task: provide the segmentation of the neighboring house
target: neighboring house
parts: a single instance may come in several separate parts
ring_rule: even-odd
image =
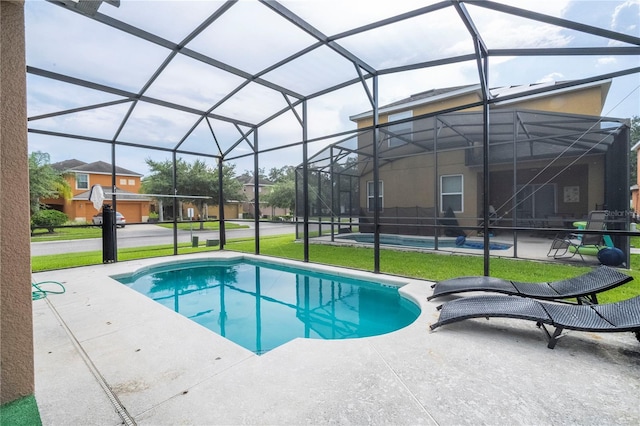
[[[217,220],[220,212],[218,204],[209,205],[204,203],[202,213],[199,209],[197,205],[186,202],[180,202],[179,204],[178,219],[182,221],[189,221],[189,209],[193,209],[193,220]],[[242,219],[242,202],[230,200],[225,202],[224,207],[224,216],[226,220],[230,220],[238,218]],[[164,207],[165,210],[159,220],[165,220],[172,217],[173,207],[170,205]],[[151,211],[159,213],[161,203],[158,201],[152,201],[151,206]]]
[[[286,216],[290,214],[289,209],[270,206],[267,202],[262,200],[263,196],[270,193],[274,185],[275,184],[265,179],[261,179],[258,184],[258,190],[260,199],[259,206],[260,216],[263,218],[274,218],[280,216]],[[255,210],[255,180],[253,176],[248,174],[243,174],[236,179],[241,183],[243,188],[242,190],[246,200],[242,205],[242,213],[245,218],[254,216]]]
[[[496,208],[505,225],[544,226],[548,219],[561,217],[567,223],[583,218],[594,208],[628,209],[628,177],[624,166],[628,153],[629,129],[624,120],[610,119],[602,120],[600,116],[611,82],[607,80],[495,103],[490,107],[489,152],[489,204]],[[471,85],[422,92],[379,109],[379,124],[399,122],[380,128],[378,143],[381,232],[433,234],[434,217],[443,217],[450,207],[462,226],[477,226],[482,215],[483,185],[483,123],[480,85]],[[354,169],[360,181],[359,201],[361,223],[371,222],[373,214],[373,131],[365,130],[373,124],[372,111],[350,117],[361,130],[357,142],[358,167]],[[491,89],[492,97],[497,100],[518,92],[556,84],[541,84]],[[440,111],[476,103],[466,110],[435,115]],[[340,158],[340,144],[332,146],[333,158]],[[361,226],[366,233],[372,230]]]
[[[112,172],[112,165],[102,161],[87,163],[74,159],[51,164],[54,169],[63,172],[73,192],[73,197],[70,201],[59,198],[40,200],[51,208],[64,212],[72,221],[81,222],[91,222],[94,215],[98,213],[89,199],[89,193],[92,186],[98,184],[102,186],[105,193],[105,204],[111,204]],[[120,167],[116,167],[116,210],[124,215],[128,223],[144,222],[148,221],[150,199],[139,194],[142,174]]]

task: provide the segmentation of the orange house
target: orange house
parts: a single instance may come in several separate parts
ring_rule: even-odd
[[[74,159],[51,164],[54,169],[63,172],[73,192],[73,198],[69,200],[58,198],[40,200],[45,204],[54,209],[61,211],[67,215],[71,221],[80,222],[91,222],[94,215],[98,213],[89,199],[90,190],[92,186],[98,184],[102,186],[105,193],[105,204],[111,204],[112,172],[112,165],[102,161],[87,163]],[[116,167],[116,210],[125,216],[127,223],[148,222],[150,199],[139,194],[142,175],[133,171],[120,167]]]

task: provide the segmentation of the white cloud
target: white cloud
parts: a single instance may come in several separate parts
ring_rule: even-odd
[[[536,81],[536,83],[544,83],[558,81],[565,79],[564,75],[562,73],[558,72],[554,72],[544,76]]]
[[[640,22],[640,0],[628,0],[616,7],[611,20],[611,29],[620,32],[640,36],[639,32],[640,28],[639,24]]]
[[[627,0],[615,8],[611,17],[610,28],[614,31],[635,36],[640,38],[640,0]],[[609,40],[608,46],[628,46],[628,44],[617,40]]]

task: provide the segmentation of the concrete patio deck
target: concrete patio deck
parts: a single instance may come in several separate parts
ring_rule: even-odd
[[[115,263],[34,274],[34,281],[56,280],[65,284],[66,293],[34,301],[36,397],[44,425],[192,424],[197,425],[230,424],[505,424],[557,424],[640,425],[640,344],[632,333],[600,334],[568,331],[553,350],[547,349],[544,335],[532,322],[506,319],[470,320],[429,331],[429,324],[436,321],[439,301],[427,302],[426,297],[431,293],[430,282],[406,279],[402,292],[421,306],[422,313],[412,325],[387,335],[359,339],[331,341],[296,339],[259,357],[108,277],[177,257]],[[180,261],[199,257],[231,255],[224,252],[179,257]]]

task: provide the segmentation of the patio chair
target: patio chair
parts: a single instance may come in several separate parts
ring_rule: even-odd
[[[526,283],[507,280],[494,277],[476,276],[462,277],[441,281],[433,285],[433,293],[427,300],[451,294],[476,291],[493,292],[545,300],[552,300],[576,298],[578,304],[586,303],[597,304],[597,293],[619,286],[632,280],[634,278],[608,266],[600,266],[584,274],[564,280],[552,282]]]
[[[553,349],[563,329],[591,332],[634,332],[640,341],[640,296],[612,304],[596,305],[572,305],[541,301],[528,298],[499,295],[487,295],[482,296],[461,298],[446,303],[438,307],[440,311],[439,321],[429,326],[433,330],[443,325],[473,318],[486,317],[502,317],[535,321],[537,325],[543,329],[548,341],[548,348]],[[556,328],[552,334],[548,331],[545,324]]]
[[[605,247],[603,243],[603,236],[600,234],[580,234],[572,233],[567,235],[555,237],[547,254],[547,257],[552,257],[555,259],[566,257],[567,253],[571,253],[568,257],[572,257],[578,254],[583,262],[584,260],[583,253],[587,251],[592,254]],[[607,211],[592,211],[589,216],[585,230],[596,231],[602,231],[605,227],[605,223]]]

